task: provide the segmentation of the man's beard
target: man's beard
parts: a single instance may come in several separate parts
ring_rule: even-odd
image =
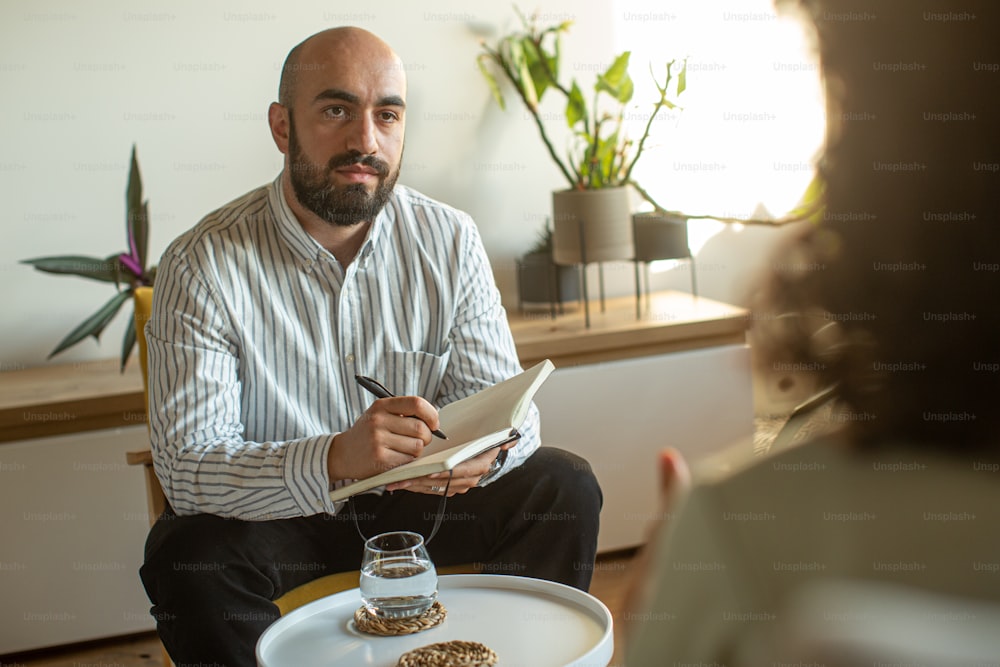
[[[341,226],[352,226],[362,222],[373,221],[389,200],[399,174],[399,168],[390,175],[388,163],[380,159],[354,151],[334,156],[325,167],[312,164],[304,154],[298,141],[293,119],[289,116],[289,158],[290,180],[297,199],[306,208],[328,223]],[[379,183],[370,195],[362,182],[338,187],[330,178],[336,168],[360,164],[376,169]]]

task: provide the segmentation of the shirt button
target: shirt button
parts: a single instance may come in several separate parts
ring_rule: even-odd
[[[345,356],[345,361],[349,364],[353,364],[355,360],[355,355],[351,354],[349,354]]]

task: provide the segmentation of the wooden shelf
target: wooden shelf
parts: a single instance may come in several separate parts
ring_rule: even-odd
[[[591,328],[585,328],[582,307],[552,319],[548,311],[529,314],[510,313],[509,318],[522,365],[528,367],[547,357],[561,367],[744,342],[749,320],[745,309],[679,292],[653,293],[641,319],[636,317],[634,296],[609,299],[602,314],[596,301],[591,304]],[[0,443],[92,430],[145,424],[146,416],[138,360],[132,359],[123,375],[116,360],[52,365],[0,373]]]
[[[551,359],[557,368],[745,342],[749,319],[746,309],[680,292],[666,291],[651,294],[648,302],[642,301],[642,316],[637,318],[635,297],[620,297],[606,300],[606,311],[601,313],[597,300],[591,303],[591,327],[586,329],[582,307],[552,319],[548,310],[525,314],[510,313],[509,319],[522,364],[527,368],[545,358]]]
[[[115,359],[68,364],[48,365],[29,369],[0,373],[0,442],[5,442],[115,427],[142,425],[147,418],[143,400],[142,381],[137,359],[131,359],[124,373],[119,372],[119,361]]]

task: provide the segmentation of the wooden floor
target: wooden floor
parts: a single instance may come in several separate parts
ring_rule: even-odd
[[[112,640],[0,658],[0,665],[22,667],[162,667],[161,648],[158,640],[153,633]],[[622,627],[624,613],[623,604],[625,593],[636,559],[633,552],[622,552],[599,557],[596,564],[590,592],[604,602],[612,613],[616,631]],[[620,644],[616,637],[616,651],[611,666],[621,666]]]

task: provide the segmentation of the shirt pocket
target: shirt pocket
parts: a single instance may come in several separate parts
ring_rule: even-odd
[[[440,354],[433,354],[422,351],[395,351],[388,354],[386,373],[386,387],[396,395],[412,395],[421,396],[433,403],[438,393],[447,369],[451,351],[449,347]]]

